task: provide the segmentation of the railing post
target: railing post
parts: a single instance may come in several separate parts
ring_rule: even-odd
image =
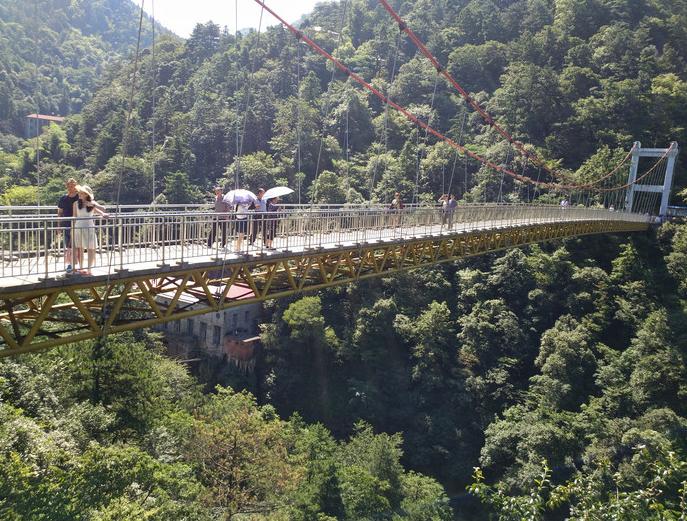
[[[123,251],[124,246],[123,235],[124,222],[121,218],[121,213],[118,217],[119,222],[118,231],[119,253],[119,270],[122,271],[124,270],[123,265],[123,260],[124,256]]]
[[[181,228],[181,241],[180,239],[181,256],[180,263],[183,264],[184,262],[184,254],[186,235],[186,224],[187,222],[186,215],[182,215]]]
[[[160,219],[161,230],[160,233],[160,243],[162,251],[162,266],[166,265],[166,256],[165,252],[166,248],[165,244],[166,230],[167,230],[166,221],[163,215]]]
[[[46,279],[48,278],[49,268],[49,264],[48,255],[49,251],[48,234],[48,223],[47,219],[43,222],[44,248],[44,263],[45,271],[44,275]]]

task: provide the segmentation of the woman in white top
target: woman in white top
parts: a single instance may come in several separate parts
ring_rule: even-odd
[[[250,212],[249,207],[250,203],[240,203],[236,205],[235,222],[235,227],[237,235],[234,252],[238,253],[241,251],[241,247],[244,236],[248,233],[248,220]]]
[[[97,241],[94,214],[99,214],[106,218],[109,217],[94,200],[94,195],[90,187],[86,185],[77,185],[76,189],[79,199],[73,204],[73,215],[76,219],[74,223],[74,233],[72,239],[72,243],[74,250],[74,266],[80,265],[81,269],[76,271],[81,274],[90,275],[92,274],[91,270],[95,261],[95,251],[97,247]],[[83,250],[87,249],[88,259],[88,265],[87,269],[83,269]]]

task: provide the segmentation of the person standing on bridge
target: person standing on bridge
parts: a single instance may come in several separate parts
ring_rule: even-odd
[[[63,218],[70,218],[74,216],[74,204],[80,199],[77,190],[77,181],[73,178],[68,178],[65,184],[67,193],[60,198],[58,202],[58,217]],[[70,220],[65,219],[60,224],[64,233],[64,245],[65,249],[64,254],[65,269],[68,276],[73,273],[73,269],[74,247],[72,243],[72,231],[75,223]],[[105,213],[105,208],[93,200],[91,206],[96,209],[101,213]],[[58,235],[62,232],[58,229]]]
[[[249,207],[251,203],[249,202],[241,202],[236,205],[235,222],[236,237],[234,253],[240,253],[244,236],[248,234],[249,232],[248,228],[250,212]]]
[[[63,218],[69,218],[73,217],[73,211],[74,203],[79,199],[78,194],[76,189],[77,183],[74,178],[70,178],[65,182],[67,193],[60,198],[58,204],[58,217]],[[72,261],[72,222],[66,219],[59,224],[63,228],[64,238],[64,245],[65,249],[64,254],[65,268],[68,275],[73,272]]]
[[[249,240],[249,244],[253,245],[255,242],[259,232],[262,235],[263,241],[266,241],[264,228],[265,224],[265,213],[267,210],[267,201],[263,199],[265,192],[265,188],[260,187],[256,192],[257,200],[251,206],[254,212],[254,215],[252,221],[251,231]]]
[[[268,200],[266,206],[267,215],[266,215],[263,228],[265,247],[269,250],[273,250],[273,240],[275,236],[278,222],[278,213],[280,209],[279,204],[279,197],[275,197]]]
[[[227,230],[229,213],[231,209],[230,205],[223,200],[223,190],[221,186],[214,186],[215,202],[215,216],[213,216],[212,227],[208,239],[208,248],[212,248],[216,240],[218,226],[221,226],[221,246],[225,248],[227,241]]]
[[[404,204],[400,192],[396,192],[392,201],[389,208],[394,214],[392,226],[400,226],[402,217],[402,211],[404,208]]]
[[[451,230],[453,226],[453,222],[455,213],[458,203],[456,199],[455,194],[451,194],[446,204],[446,219],[448,223],[448,229]]]
[[[448,201],[449,199],[448,194],[442,194],[437,201],[441,206],[441,222],[442,228],[446,224],[448,216]]]
[[[74,267],[79,264],[81,268],[78,272],[85,275],[91,275],[93,267],[95,263],[95,251],[97,247],[97,241],[94,214],[99,214],[106,218],[110,216],[103,211],[101,206],[96,203],[94,199],[94,195],[91,189],[88,185],[77,185],[75,189],[78,195],[78,199],[73,205],[73,216],[78,218],[74,223],[74,233],[72,238],[74,249]],[[83,249],[87,250],[88,265],[86,269],[83,269]]]

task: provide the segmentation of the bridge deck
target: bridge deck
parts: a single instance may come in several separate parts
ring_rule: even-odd
[[[0,294],[20,288],[26,290],[37,287],[67,286],[80,283],[85,279],[99,280],[104,279],[115,280],[125,275],[151,273],[164,273],[176,271],[181,267],[213,267],[246,262],[246,260],[291,257],[315,250],[336,251],[359,247],[369,243],[400,242],[431,237],[443,237],[485,229],[514,228],[538,224],[552,224],[563,221],[568,222],[609,219],[607,212],[594,214],[567,212],[562,217],[559,211],[552,216],[528,216],[524,218],[503,218],[455,222],[451,230],[439,222],[427,222],[423,224],[408,226],[379,226],[363,229],[342,229],[339,221],[327,231],[322,229],[310,232],[287,234],[282,233],[274,238],[273,249],[268,249],[260,239],[258,246],[249,246],[245,238],[240,252],[233,252],[233,236],[228,248],[216,246],[209,248],[204,235],[192,240],[149,247],[142,244],[97,250],[92,275],[72,274],[67,276],[64,270],[63,248],[53,248],[45,254],[19,257],[6,254],[0,265]]]
[[[13,221],[3,230],[0,218],[0,239],[5,244],[13,243],[33,246],[17,250],[26,254],[5,256],[0,271],[0,358],[187,318],[209,312],[318,289],[536,242],[595,233],[627,232],[647,229],[647,217],[581,208],[568,210],[556,208],[492,207],[459,211],[452,230],[441,224],[442,215],[434,209],[416,209],[400,213],[381,212],[287,215],[280,217],[273,249],[246,247],[238,254],[207,248],[207,235],[216,217],[211,214],[156,216],[115,217],[99,228],[108,249],[98,253],[92,276],[65,276],[61,251],[51,247],[50,230],[45,219],[36,226],[26,226],[25,220]]]

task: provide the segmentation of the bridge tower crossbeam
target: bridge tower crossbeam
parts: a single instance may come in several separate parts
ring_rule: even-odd
[[[642,148],[640,142],[636,141],[633,148],[628,181],[628,188],[626,198],[626,210],[632,212],[634,199],[637,192],[649,192],[661,194],[661,200],[658,215],[662,218],[666,216],[670,195],[672,189],[675,161],[679,152],[679,148],[677,142],[672,142],[669,148]],[[639,161],[641,157],[659,158],[667,155],[667,161],[663,185],[635,183],[638,171]]]

